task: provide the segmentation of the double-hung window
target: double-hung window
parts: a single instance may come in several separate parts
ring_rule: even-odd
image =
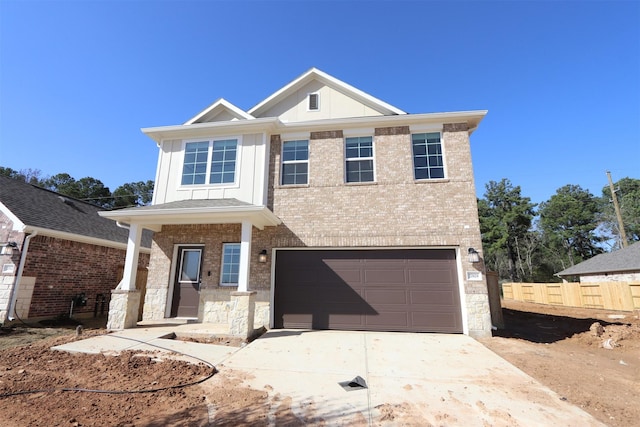
[[[440,133],[434,132],[432,133],[421,133],[412,135],[413,160],[414,166],[414,176],[415,180],[444,178],[444,166]]]
[[[185,152],[181,183],[183,185],[212,184],[223,184],[234,183],[236,170],[238,139],[223,139],[219,140],[188,142],[185,145]]]
[[[282,157],[282,173],[281,184],[285,185],[308,184],[308,173],[309,145],[308,140],[297,140],[295,141],[287,141],[283,142]]]
[[[374,182],[374,164],[373,144],[372,137],[368,136],[366,137],[360,137],[346,138],[346,150],[345,154],[346,160],[346,183],[359,182]]]
[[[238,284],[240,261],[240,243],[223,243],[223,249],[221,271],[221,280],[220,282],[222,286],[237,286]]]

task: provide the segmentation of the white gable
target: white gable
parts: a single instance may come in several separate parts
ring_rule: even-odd
[[[277,117],[284,122],[293,122],[313,120],[371,116],[376,116],[406,114],[405,112],[363,92],[321,71],[313,68],[272,95],[251,109],[249,113],[254,117]],[[309,105],[309,94],[316,94],[318,103],[316,110],[310,110]]]
[[[254,117],[222,98],[220,98],[208,107],[183,124],[188,125],[199,123],[217,122],[239,120],[253,119]]]

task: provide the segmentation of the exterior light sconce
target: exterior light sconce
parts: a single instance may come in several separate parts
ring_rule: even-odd
[[[258,258],[258,262],[261,263],[266,263],[267,261],[267,251],[268,250],[264,249],[259,253]]]
[[[477,263],[480,261],[479,257],[479,253],[473,248],[469,248],[468,250],[469,262],[472,263]]]
[[[17,250],[18,246],[16,242],[5,242],[7,243],[0,244],[1,248],[0,253],[0,255],[13,255],[14,251]]]

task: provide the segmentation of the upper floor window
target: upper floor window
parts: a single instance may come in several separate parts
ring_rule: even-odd
[[[282,185],[304,184],[308,184],[308,140],[298,140],[294,141],[287,141],[283,142],[282,157],[282,177],[281,181]]]
[[[440,137],[440,133],[436,132],[432,133],[412,134],[413,159],[414,167],[414,176],[416,180],[423,179],[427,179],[444,178],[444,167],[441,142]]]
[[[226,139],[221,140],[190,142],[185,144],[185,152],[181,184],[183,185],[210,184],[222,184],[235,182],[235,177],[238,139]]]
[[[374,158],[372,137],[362,137],[346,138],[346,182],[374,182],[374,167],[373,162]]]
[[[308,110],[311,111],[315,111],[319,110],[319,94],[317,93],[312,93],[308,94]]]

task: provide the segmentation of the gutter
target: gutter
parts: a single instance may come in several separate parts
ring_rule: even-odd
[[[12,287],[10,298],[10,303],[9,308],[7,313],[7,317],[11,322],[16,318],[11,314],[14,313],[15,315],[15,306],[17,298],[19,288],[25,264],[29,246],[30,240],[38,235],[38,231],[34,231],[25,238],[21,251],[21,257],[17,274],[15,278],[14,283]]]

